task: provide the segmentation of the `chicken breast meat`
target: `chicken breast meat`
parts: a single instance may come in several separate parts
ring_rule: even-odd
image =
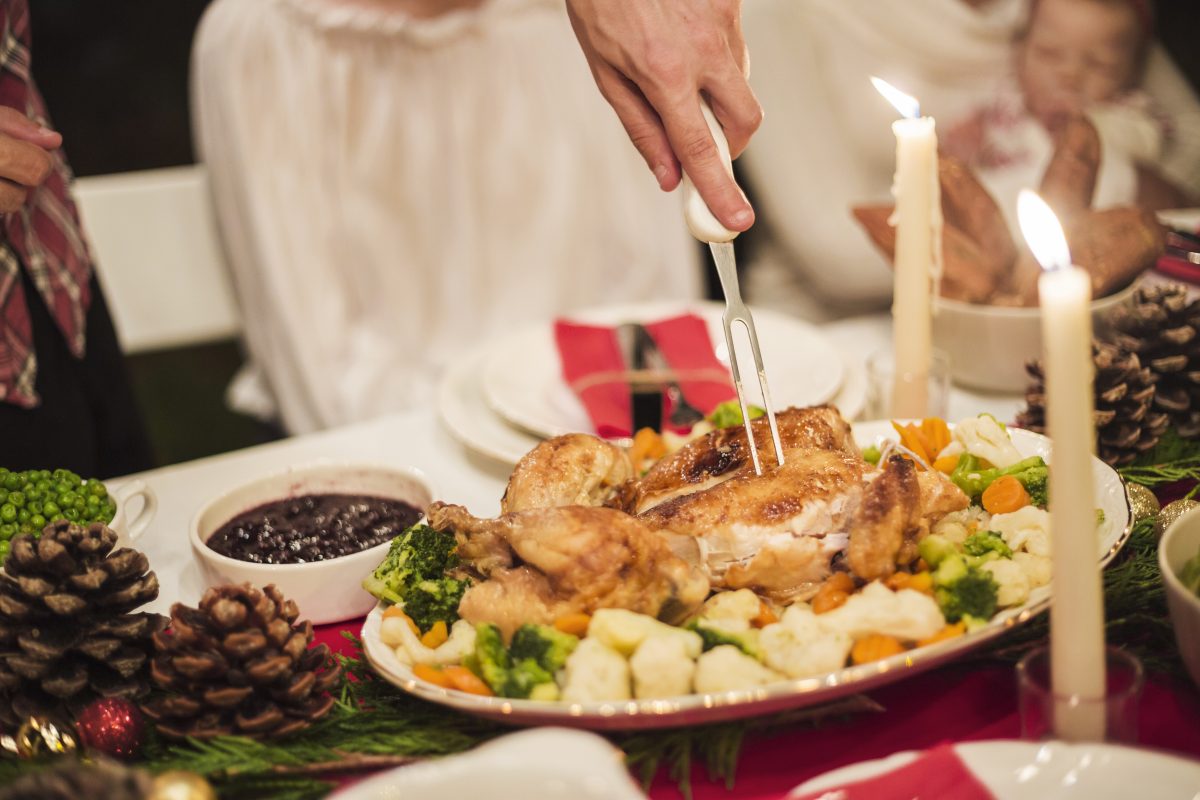
[[[688,444],[675,453],[661,460],[642,477],[622,490],[620,504],[628,511],[639,514],[674,498],[704,490],[736,477],[754,473],[744,425],[714,431]],[[786,463],[792,450],[822,450],[837,451],[849,456],[858,457],[850,426],[837,409],[829,406],[789,408],[777,413],[776,418]],[[752,422],[756,443],[771,442],[768,420],[760,418]],[[772,445],[760,445],[759,453],[764,465],[774,465],[776,461]]]
[[[525,455],[514,468],[501,503],[502,513],[570,505],[601,506],[611,499],[616,490],[634,477],[633,465],[624,449],[590,434],[575,433],[544,440]]]
[[[523,623],[549,623],[570,612],[590,613],[601,608],[621,608],[673,621],[680,620],[704,602],[710,588],[704,570],[674,554],[668,541],[638,519],[613,508],[566,506],[511,512],[494,519],[476,518],[461,506],[434,503],[427,511],[428,525],[456,535],[460,559],[483,578],[468,589],[460,603],[459,614],[471,623],[494,622],[508,637]]]

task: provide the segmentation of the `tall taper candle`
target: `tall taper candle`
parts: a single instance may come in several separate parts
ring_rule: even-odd
[[[893,189],[896,202],[894,221],[896,228],[893,307],[894,377],[891,415],[900,418],[926,416],[929,402],[928,389],[931,358],[931,282],[935,266],[936,248],[940,246],[940,204],[935,123],[933,117],[921,117],[917,101],[876,78],[872,78],[873,84],[905,118],[894,122],[892,127],[897,141],[896,170]]]
[[[1091,283],[1089,273],[1072,265],[1062,229],[1052,211],[1033,192],[1023,192],[1018,206],[1023,233],[1045,271],[1038,279],[1046,389],[1046,423],[1051,445],[1049,485],[1053,577],[1050,622],[1051,681],[1055,697],[1054,729],[1057,736],[1068,741],[1100,741],[1105,737],[1106,663],[1102,585],[1098,565],[1098,543],[1092,457],[1094,448]],[[1077,706],[1070,698],[1091,701]]]

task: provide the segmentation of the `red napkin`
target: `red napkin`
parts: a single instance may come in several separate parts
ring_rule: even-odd
[[[631,390],[615,328],[586,325],[560,319],[555,322],[555,334],[564,380],[584,405],[598,435],[608,439],[632,435]],[[736,396],[726,368],[716,357],[705,320],[694,314],[685,315],[645,324],[645,328],[656,343],[670,367],[677,374],[676,381],[688,402],[708,415],[718,404]],[[672,409],[664,391],[663,421],[665,425]]]
[[[983,785],[966,767],[950,745],[946,744],[927,751],[909,764],[876,777],[798,796],[789,796],[789,800],[993,800],[994,796]]]

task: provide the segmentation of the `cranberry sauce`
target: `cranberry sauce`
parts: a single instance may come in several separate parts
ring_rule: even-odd
[[[317,494],[300,496],[271,502],[242,513],[225,523],[207,541],[208,547],[223,555],[243,561],[266,564],[295,564],[326,560],[355,553],[391,540],[420,519],[421,511],[402,501],[367,496],[336,494]]]

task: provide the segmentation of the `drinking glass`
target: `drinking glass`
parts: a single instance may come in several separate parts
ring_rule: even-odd
[[[1051,686],[1050,653],[1048,647],[1040,647],[1026,654],[1017,665],[1018,699],[1022,739],[1033,740],[1068,738],[1055,731],[1055,713],[1066,713],[1103,720],[1103,741],[1136,745],[1138,733],[1138,716],[1141,692],[1144,684],[1144,671],[1140,660],[1132,654],[1114,647],[1106,648],[1106,673],[1107,691],[1103,697],[1083,697],[1078,695],[1056,694]]]

